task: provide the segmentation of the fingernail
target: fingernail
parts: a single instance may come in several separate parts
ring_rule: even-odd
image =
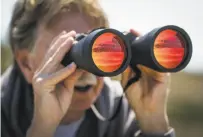
[[[73,37],[69,37],[69,40],[73,42],[74,42],[74,38]]]
[[[67,34],[71,35],[69,34],[76,35],[76,32],[73,30],[71,31]]]
[[[76,66],[76,65],[73,61],[69,66],[71,68],[77,67]]]
[[[77,33],[73,30],[71,31],[69,32],[71,33]]]
[[[72,37],[72,39],[75,34],[76,36],[76,32],[74,35],[74,32],[70,32],[66,33],[63,37],[65,38],[66,37]]]

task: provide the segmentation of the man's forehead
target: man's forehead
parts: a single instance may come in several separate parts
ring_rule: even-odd
[[[77,32],[78,33],[82,33],[87,32],[93,29],[94,28],[90,26],[86,18],[82,14],[78,13],[68,13],[55,17],[49,26],[48,28],[47,26],[42,23],[39,25],[37,35],[36,43],[35,43],[37,46],[40,45],[40,49],[45,48],[45,49],[50,45],[51,41],[63,31],[65,31],[64,30],[68,32],[73,30]],[[46,45],[42,47],[41,45]]]
[[[92,27],[91,27],[89,22],[88,21],[87,17],[86,17],[82,14],[78,13],[74,13],[70,12],[71,13],[63,13],[52,19],[52,21],[49,26],[48,28],[44,29],[44,30],[48,31],[48,32],[56,35],[63,31],[64,30],[68,32],[73,30],[77,32],[78,33],[83,33],[91,30],[92,29],[94,28]]]

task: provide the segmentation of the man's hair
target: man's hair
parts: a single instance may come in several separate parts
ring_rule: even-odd
[[[11,21],[10,26],[9,35],[9,39],[12,50],[19,49],[25,49],[32,50],[36,36],[36,32],[38,25],[40,22],[44,22],[47,26],[51,23],[55,16],[56,16],[64,9],[68,9],[68,11],[76,11],[81,13],[88,17],[89,20],[90,18],[91,25],[96,28],[97,27],[108,27],[108,21],[104,12],[100,6],[98,1],[96,0],[17,0],[17,2],[15,3]]]

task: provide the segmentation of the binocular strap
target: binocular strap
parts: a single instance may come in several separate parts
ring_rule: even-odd
[[[125,95],[125,92],[130,85],[136,82],[140,79],[141,75],[141,72],[139,68],[135,67],[134,66],[133,70],[136,75],[134,76],[136,77],[131,78],[128,82],[124,89],[123,95],[121,97],[119,101],[118,106],[115,112],[112,117],[108,118],[103,117],[98,111],[94,105],[91,106],[91,107],[93,111],[97,117],[98,118],[103,121],[107,121],[106,120],[110,121],[114,120],[119,113],[121,109],[123,99],[124,93]]]

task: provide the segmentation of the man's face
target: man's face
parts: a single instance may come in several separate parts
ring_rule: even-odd
[[[50,48],[50,44],[55,37],[61,32],[64,30],[68,32],[72,30],[76,31],[76,33],[82,33],[90,31],[92,28],[87,21],[87,18],[78,13],[64,13],[58,17],[53,21],[55,22],[51,24],[51,28],[47,29],[42,25],[39,26],[39,29],[37,33],[37,38],[35,42],[35,47],[33,55],[34,61],[32,62],[32,66],[34,66],[35,70],[33,70],[33,74],[38,67],[46,54],[47,50]],[[85,71],[82,75],[74,85],[75,89],[69,111],[83,111],[89,108],[92,103],[96,100],[101,91],[101,89],[103,85],[103,80],[90,73],[86,72]],[[66,80],[64,80],[65,87],[69,85],[66,85]],[[62,64],[58,69],[59,69],[63,68]]]

